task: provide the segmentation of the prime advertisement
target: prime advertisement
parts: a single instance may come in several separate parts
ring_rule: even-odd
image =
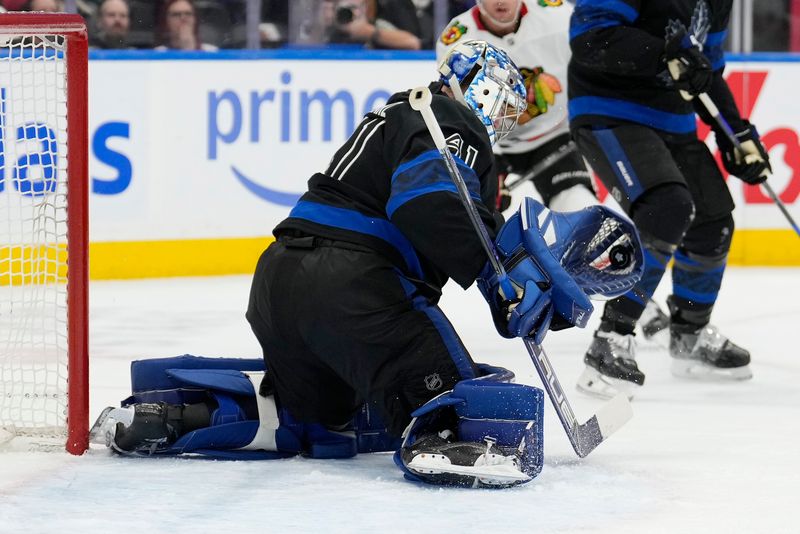
[[[383,104],[391,93],[432,81],[435,71],[432,55],[364,54],[329,59],[311,51],[285,58],[275,53],[245,57],[218,55],[184,57],[157,55],[97,57],[90,61],[90,210],[91,270],[93,278],[114,278],[250,272],[259,254],[270,242],[272,228],[282,219],[305,188],[307,178],[326,166],[335,149],[346,139],[364,113]],[[726,74],[744,115],[756,124],[770,153],[774,175],[769,182],[796,218],[800,218],[797,199],[800,194],[800,103],[786,91],[800,75],[800,63],[773,58],[768,61],[729,61]],[[735,214],[737,232],[730,263],[749,265],[800,265],[798,240],[777,208],[762,191],[730,177],[729,184],[737,204]],[[713,134],[702,124],[698,133],[714,147]]]

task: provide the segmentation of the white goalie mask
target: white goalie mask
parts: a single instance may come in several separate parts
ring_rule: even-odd
[[[472,40],[457,44],[448,52],[439,65],[439,72],[442,80],[452,91],[456,99],[471,109],[485,126],[492,144],[506,137],[515,127],[520,116],[526,109],[526,91],[522,75],[517,67],[504,51],[484,41]]]

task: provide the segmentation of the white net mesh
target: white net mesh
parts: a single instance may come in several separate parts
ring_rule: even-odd
[[[47,436],[57,438],[66,437],[67,383],[67,160],[66,50],[63,37],[48,35],[0,35],[0,429],[8,435]]]

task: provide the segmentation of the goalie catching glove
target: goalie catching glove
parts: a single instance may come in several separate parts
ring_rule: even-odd
[[[508,338],[519,337],[532,337],[537,344],[541,342],[550,326],[555,312],[571,325],[584,326],[593,308],[588,298],[550,253],[545,243],[536,219],[536,210],[542,205],[530,198],[526,198],[517,213],[512,216],[501,229],[496,238],[496,250],[516,293],[515,299],[505,299],[500,289],[500,282],[490,262],[486,265],[477,281],[479,289],[489,304],[495,325],[500,335]]]
[[[497,331],[504,337],[532,337],[535,343],[540,344],[548,330],[558,330],[574,326],[585,327],[593,310],[589,297],[613,298],[628,292],[641,277],[643,269],[643,253],[637,232],[631,222],[604,206],[592,206],[576,212],[562,213],[551,211],[533,199],[526,197],[517,213],[512,216],[501,229],[496,238],[496,250],[516,293],[515,299],[505,300],[500,290],[500,282],[489,262],[477,280],[479,289],[489,304]]]

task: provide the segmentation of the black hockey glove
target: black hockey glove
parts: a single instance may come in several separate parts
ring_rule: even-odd
[[[691,39],[684,29],[674,34],[666,40],[664,57],[675,88],[680,90],[684,99],[690,100],[699,94],[707,92],[710,88],[713,80],[713,72],[711,63],[698,46]]]
[[[715,131],[716,139],[723,157],[723,164],[726,170],[732,175],[751,185],[759,184],[765,181],[771,173],[771,168],[768,154],[762,143],[755,127],[746,120],[744,120],[745,129],[735,134],[741,145],[743,153],[734,146],[723,132]]]

